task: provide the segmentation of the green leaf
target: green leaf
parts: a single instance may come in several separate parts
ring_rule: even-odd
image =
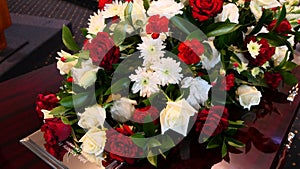
[[[132,141],[138,146],[138,147],[143,148],[146,146],[147,140],[148,139],[145,139],[143,135],[139,133],[135,133],[135,134],[131,136]]]
[[[90,94],[87,92],[83,92],[85,93],[80,93],[75,95],[69,96],[66,97],[61,100],[60,103],[62,106],[71,108],[75,106],[74,105],[77,107],[81,107],[85,105],[90,99],[91,101]]]
[[[263,13],[257,24],[252,31],[251,31],[249,35],[253,35],[258,33],[262,28],[265,25],[263,24],[267,24],[270,23],[273,19],[273,15],[271,11],[269,10],[263,10]]]
[[[150,151],[149,150],[147,157],[147,158],[150,163],[151,164],[156,167],[157,167],[157,156],[156,156]]]
[[[113,35],[113,39],[116,46],[118,46],[122,44],[126,37],[126,31],[124,30],[127,30],[128,23],[124,21],[122,22],[121,22],[115,27]]]
[[[231,146],[238,148],[241,148],[245,146],[245,144],[235,139],[228,137],[229,138],[225,138],[227,139],[227,143]]]
[[[286,64],[283,65],[283,67],[281,67],[281,70],[287,71],[291,71],[298,66],[297,64],[293,62],[288,61],[284,63]]]
[[[283,81],[287,84],[291,86],[293,86],[297,84],[298,82],[298,80],[292,73],[288,72],[280,72],[280,73],[283,77]]]
[[[76,51],[80,50],[79,46],[76,43],[69,28],[67,26],[63,25],[62,32],[62,40],[64,44],[69,50]]]
[[[132,19],[131,15],[133,6],[131,0],[127,5],[125,9],[124,14],[125,19],[128,23],[132,24]]]
[[[69,124],[70,123],[68,119],[65,117],[61,117],[62,122],[65,124]]]
[[[223,140],[221,136],[217,135],[219,136],[216,136],[211,139],[210,140],[206,148],[209,149],[217,148],[217,147],[221,146]]]
[[[233,32],[239,28],[241,27],[241,25],[233,23],[221,22],[216,22],[218,23],[214,23],[205,28],[206,35],[209,37],[219,36],[227,34]]]
[[[222,151],[222,158],[224,158],[227,154],[228,153],[227,150],[227,146],[225,140],[223,142],[221,153]]]
[[[81,52],[80,50],[78,57],[86,60],[90,58],[89,55],[90,54],[89,50],[82,50]]]
[[[240,120],[234,121],[230,121],[229,119],[229,127],[236,128],[241,128],[245,127],[244,122],[245,121]]]
[[[163,157],[165,159],[168,157],[163,153],[161,149],[158,149],[160,153]]]
[[[155,135],[155,133],[157,126],[154,126],[156,125],[152,122],[153,120],[150,115],[148,115],[144,118],[143,129],[144,133],[145,131],[146,136],[151,136]]]
[[[129,87],[130,83],[130,79],[127,77],[123,77],[125,78],[122,78],[116,82],[112,85],[111,86],[105,93],[104,95],[110,95],[112,92],[116,93],[122,90],[130,88]]]
[[[152,138],[148,141],[147,146],[150,148],[158,147],[162,145],[157,139],[153,138]]]
[[[186,25],[190,25],[190,23],[184,19],[179,17],[172,17],[170,20],[173,25],[174,23],[174,27],[175,26],[186,34],[188,35],[192,33],[190,31],[186,26]]]
[[[207,38],[207,37],[202,31],[198,29],[199,30],[196,30],[189,34],[186,39],[189,40],[196,39],[200,41],[206,40]]]
[[[162,138],[162,143],[161,148],[164,149],[168,149],[166,150],[170,149],[175,146],[175,144],[171,137],[168,135],[163,135]]]
[[[55,107],[55,108],[51,110],[50,115],[58,116],[62,115],[69,110],[71,109],[66,109],[66,108],[62,106],[57,106],[59,107]]]

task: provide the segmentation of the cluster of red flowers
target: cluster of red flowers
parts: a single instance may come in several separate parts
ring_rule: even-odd
[[[195,124],[196,128],[195,127],[196,132],[201,132],[205,134],[205,135],[209,137],[211,136],[215,136],[228,128],[229,124],[228,119],[229,115],[226,107],[222,106],[214,106],[209,109],[203,109],[200,113],[199,111],[198,116]]]
[[[189,0],[189,3],[192,9],[192,14],[194,18],[199,20],[200,21],[205,21],[209,19],[210,18],[215,17],[218,13],[222,12],[223,8],[223,0]]]
[[[42,111],[41,111],[42,109],[47,110],[51,110],[57,106],[59,100],[57,98],[55,94],[47,94],[49,95],[38,94],[36,101],[36,110],[38,114],[38,115],[40,118],[44,118],[44,115]]]
[[[179,44],[178,49],[178,56],[180,59],[180,60],[189,65],[191,64],[195,64],[199,63],[201,59],[200,57],[204,52],[204,48],[203,44],[196,39],[191,39],[193,40],[187,40]]]
[[[160,33],[164,32],[168,32],[169,22],[168,18],[167,18],[164,16],[160,17],[159,15],[154,15],[150,17],[149,16],[148,23],[146,26],[146,33],[148,34],[152,34],[152,38],[155,39],[157,39],[158,38]]]
[[[117,48],[107,32],[99,32],[96,37],[91,40],[91,42],[89,42],[85,43],[84,48],[84,50],[89,50],[90,54],[90,56],[92,59],[94,63],[99,64],[100,67],[102,67],[107,70],[111,70],[113,68],[112,65],[118,62],[120,57],[120,51],[118,46]]]
[[[155,125],[159,123],[158,118],[160,114],[161,113],[157,110],[158,109],[152,106],[146,106],[148,107],[140,108],[136,108],[132,118],[133,118],[132,121],[139,123],[145,123],[145,117],[149,115],[153,121]]]
[[[60,118],[48,118],[44,120],[44,123],[41,127],[41,131],[44,132],[44,138],[46,143],[44,145],[47,151],[52,155],[58,159],[61,160],[66,152],[67,152],[63,147],[59,146],[59,143],[67,139],[68,139],[71,134],[71,126],[63,123]],[[47,95],[39,94],[37,98],[36,105],[36,109],[38,113],[39,117],[43,118],[43,112],[41,112],[42,109],[51,111],[57,104],[58,100],[55,94],[49,94]]]
[[[134,134],[130,128],[129,126],[125,125],[121,126],[114,129],[110,129],[106,132],[107,140],[105,147],[105,149],[109,154],[110,158],[113,159],[123,162],[127,162],[129,164],[133,164],[135,161],[134,157],[135,157],[141,153],[143,153],[142,152],[139,147],[135,144],[129,136],[133,135]]]

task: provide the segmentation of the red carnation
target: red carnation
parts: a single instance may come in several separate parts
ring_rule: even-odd
[[[198,116],[195,124],[197,133],[198,132],[201,132],[208,136],[215,136],[223,131],[227,129],[229,124],[228,119],[229,114],[228,113],[227,108],[226,108],[222,106],[214,106],[209,109],[205,109],[198,113]]]
[[[291,30],[292,26],[291,28],[291,25],[287,19],[284,19],[274,30],[275,32],[280,33],[280,34]],[[277,20],[273,20],[268,26],[267,28],[269,31],[273,29],[277,22]]]
[[[196,64],[200,62],[200,57],[204,52],[204,45],[201,43],[196,39],[191,39],[193,40],[187,40],[179,44],[178,49],[178,56],[180,59],[182,61],[189,65],[190,64]]]
[[[223,79],[221,83],[221,90],[224,90],[229,91],[234,85],[234,83],[235,77],[233,73],[232,73],[228,75],[224,78]]]
[[[100,10],[104,10],[104,6],[107,4],[111,4],[112,2],[112,0],[99,0],[98,3],[98,7]]]
[[[47,110],[51,110],[57,106],[57,104],[59,101],[56,96],[55,94],[48,94],[46,95],[40,94],[39,93],[36,99],[36,111],[38,112],[38,116],[41,118],[45,117],[44,116],[43,112],[40,110],[44,109]]]
[[[164,16],[160,17],[159,15],[154,15],[150,17],[149,16],[148,23],[146,26],[146,33],[149,34],[158,34],[164,32],[168,32],[168,26],[169,22],[168,18],[167,18]]]
[[[274,89],[276,89],[279,85],[283,79],[282,75],[279,73],[274,73],[266,72],[264,75],[264,77],[266,81],[267,85]]]
[[[107,140],[105,147],[105,151],[106,150],[109,152],[110,158],[123,162],[125,161],[126,162],[130,164],[133,164],[135,161],[135,159],[133,158],[137,157],[138,153],[141,152],[138,146],[134,144],[131,138],[121,133],[117,132],[113,129],[111,129],[106,132]],[[118,128],[117,131],[119,130]]]
[[[249,42],[250,44],[250,41],[257,42],[261,45],[260,47],[259,54],[254,58],[251,56],[249,52],[245,53],[245,57],[249,60],[250,65],[257,66],[261,66],[265,63],[271,59],[271,58],[275,53],[275,47],[271,47],[266,39],[263,38],[259,41],[257,41],[256,37],[252,36],[250,37],[246,37],[245,41],[245,45],[246,47]]]
[[[112,69],[112,64],[119,62],[120,54],[119,48],[115,46],[113,40],[112,40],[107,32],[99,32],[96,37],[91,40],[91,42],[85,44],[84,46],[84,50],[88,50],[90,51],[90,55],[94,63],[98,64],[105,69],[110,70]]]
[[[223,6],[223,0],[189,0],[189,3],[192,9],[192,16],[200,21],[205,21],[216,16],[217,14],[222,12]]]
[[[43,133],[44,131],[44,137],[47,144],[52,145],[57,145],[58,143],[63,141],[67,139],[71,134],[71,126],[63,123],[60,118],[47,118],[49,119],[45,119],[45,123],[42,125],[41,130]]]
[[[136,108],[133,116],[133,121],[139,123],[148,123],[144,121],[145,117],[149,115],[150,115],[150,116],[156,125],[157,123],[158,125],[158,117],[160,113],[157,109],[158,108],[156,108],[152,106],[146,106],[148,107],[140,108]],[[157,120],[154,120],[155,119]]]

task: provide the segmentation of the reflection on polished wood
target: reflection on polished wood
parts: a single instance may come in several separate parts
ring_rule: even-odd
[[[232,149],[226,159],[229,163],[221,159],[221,154],[219,149],[211,150],[206,150],[204,145],[200,145],[196,142],[190,144],[190,158],[182,161],[178,153],[169,154],[169,158],[167,161],[160,159],[158,168],[171,169],[208,169],[212,167],[214,169],[262,169],[275,168],[277,161],[278,151],[281,145],[284,144],[292,122],[296,113],[300,99],[298,95],[292,103],[286,100],[290,87],[285,86],[278,92],[270,92],[268,96],[262,99],[262,109],[266,111],[249,112],[244,114],[244,118],[247,122],[248,128],[246,128],[238,134],[239,139],[246,143],[246,148],[239,150]],[[0,125],[1,133],[9,133],[5,137],[1,137],[0,142],[1,156],[0,161],[1,167],[10,169],[25,168],[35,169],[46,168],[50,168],[48,165],[36,156],[28,149],[20,144],[19,140],[38,130],[41,124],[35,112],[35,99],[38,93],[57,92],[62,80],[54,64],[22,76],[0,83],[0,105],[1,109],[0,118]],[[121,169],[137,169],[139,168],[150,169],[155,168],[149,164],[142,163],[135,166],[126,166]],[[295,72],[300,70],[299,67]],[[299,79],[300,74],[297,74]]]

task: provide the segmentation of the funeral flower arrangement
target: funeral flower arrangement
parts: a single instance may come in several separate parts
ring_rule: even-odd
[[[230,108],[235,107],[244,111],[251,111],[259,105],[266,89],[275,91],[283,85],[294,86],[298,81],[291,72],[297,65],[297,58],[294,58],[294,46],[299,41],[300,13],[299,0],[212,0],[208,1],[200,0],[129,0],[123,1],[99,0],[99,10],[91,15],[86,29],[81,29],[86,38],[82,48],[77,46],[68,27],[63,27],[63,42],[70,51],[58,51],[57,67],[65,80],[59,92],[55,94],[40,94],[37,99],[37,110],[44,123],[41,128],[46,141],[45,147],[54,156],[60,158],[63,154],[59,145],[66,140],[70,140],[78,152],[102,167],[102,162],[111,159],[130,164],[146,159],[156,167],[158,155],[166,159],[175,146],[188,137],[198,140],[199,144],[206,144],[208,148],[221,147],[222,158],[226,156],[228,147],[243,148],[243,142],[234,139],[235,131],[245,126],[239,115],[236,119],[237,112],[232,112]]]

